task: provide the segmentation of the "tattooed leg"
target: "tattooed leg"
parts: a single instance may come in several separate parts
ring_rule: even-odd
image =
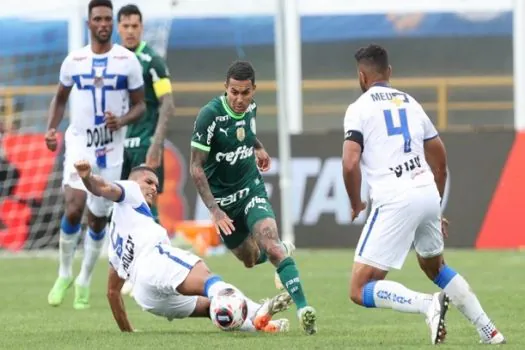
[[[265,218],[255,223],[253,230],[253,236],[259,247],[267,253],[269,259],[276,268],[282,283],[294,301],[298,309],[302,309],[308,305],[307,303],[299,277],[299,273],[297,267],[293,258],[287,256],[279,237],[276,223],[273,218]]]
[[[231,250],[236,257],[244,263],[245,267],[250,268],[256,266],[262,254],[253,236],[248,236],[241,244],[241,245]]]

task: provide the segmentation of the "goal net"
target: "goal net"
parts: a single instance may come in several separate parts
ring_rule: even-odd
[[[55,152],[47,151],[44,140],[48,107],[55,90],[61,63],[68,53],[72,42],[87,43],[87,29],[85,25],[88,0],[46,3],[35,1],[32,5],[9,14],[8,18],[0,17],[4,33],[9,32],[5,39],[0,40],[0,251],[12,251],[52,249],[58,247],[60,223],[64,210],[61,186],[64,151],[63,136],[69,117],[68,110],[59,128],[59,149]],[[113,1],[115,15],[120,7],[128,3],[135,3],[143,11],[145,32],[143,39],[149,42],[161,55],[166,56],[172,21],[171,10],[176,2],[172,0]],[[71,28],[72,19],[85,31],[80,38],[72,38]],[[153,5],[156,10],[156,16],[150,12]],[[114,38],[119,41],[115,25]]]

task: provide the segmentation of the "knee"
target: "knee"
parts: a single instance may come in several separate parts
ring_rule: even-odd
[[[76,225],[80,224],[82,218],[83,210],[79,206],[71,205],[67,205],[65,211],[65,216],[68,222],[72,225]]]
[[[243,259],[244,266],[247,268],[252,268],[256,265],[257,259],[257,257],[253,256],[248,256]]]
[[[266,246],[268,247],[264,247],[269,260],[273,262],[279,263],[286,258],[285,252],[282,246],[279,242],[271,242],[271,243]]]
[[[96,217],[92,215],[88,215],[88,225],[91,230],[98,233],[103,231],[107,224],[107,218],[105,217]]]

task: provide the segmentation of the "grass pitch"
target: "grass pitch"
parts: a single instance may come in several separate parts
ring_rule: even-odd
[[[280,315],[291,320],[290,333],[277,335],[269,334],[226,333],[215,328],[208,319],[189,319],[170,322],[142,311],[129,297],[124,298],[131,323],[141,332],[132,334],[121,334],[114,321],[105,296],[105,289],[108,264],[101,259],[93,280],[91,310],[77,311],[72,308],[73,288],[59,308],[47,306],[47,295],[56,277],[57,260],[47,258],[13,258],[0,260],[0,285],[2,294],[0,312],[0,349],[215,349],[341,349],[345,348],[366,349],[417,349],[430,347],[428,329],[421,315],[403,314],[388,310],[371,310],[352,305],[347,296],[349,272],[354,251],[302,251],[295,254],[308,300],[317,309],[319,332],[314,336],[306,336],[300,328],[295,315],[295,307]],[[525,349],[525,287],[524,256],[522,252],[490,252],[465,250],[446,252],[447,262],[465,276],[480,299],[486,311],[507,338],[506,349]],[[207,262],[213,271],[238,287],[255,301],[276,294],[273,282],[273,269],[270,263],[248,271],[228,253],[226,256],[208,258]],[[479,348],[477,331],[452,306],[447,318],[448,341],[439,348],[467,349]],[[414,255],[410,254],[403,271],[391,273],[389,278],[404,283],[408,288],[432,293],[439,290],[418,269]],[[77,258],[75,267],[77,272],[80,262]]]

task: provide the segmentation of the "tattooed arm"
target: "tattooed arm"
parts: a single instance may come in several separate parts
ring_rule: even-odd
[[[208,157],[208,153],[209,152],[192,147],[191,153],[190,166],[190,174],[197,190],[206,207],[211,211],[214,209],[219,208],[212,193],[204,170],[204,165]]]
[[[192,146],[190,165],[190,173],[199,194],[205,205],[210,212],[214,223],[225,235],[230,235],[235,229],[233,222],[224,211],[221,210],[216,202],[211,190],[203,167],[208,157],[208,152]]]

